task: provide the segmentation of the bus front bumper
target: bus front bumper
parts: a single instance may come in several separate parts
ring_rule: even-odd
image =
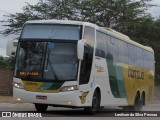
[[[79,95],[80,97],[80,92],[78,90],[74,91],[70,91],[55,93],[49,93],[33,92],[27,91],[23,89],[13,88],[13,99],[15,102],[30,103],[37,103],[44,104],[64,106],[69,106],[80,107],[80,106],[82,107],[81,101]],[[87,105],[82,104],[85,106]]]

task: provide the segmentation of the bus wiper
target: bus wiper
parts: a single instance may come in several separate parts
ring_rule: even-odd
[[[47,63],[46,68],[48,68],[48,62],[51,69],[52,73],[55,78],[55,80],[59,80],[56,73],[55,72],[54,68],[53,67],[49,58],[50,56],[50,50],[49,50],[47,59]]]

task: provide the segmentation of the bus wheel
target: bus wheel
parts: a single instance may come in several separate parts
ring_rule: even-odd
[[[137,93],[135,100],[134,106],[131,106],[130,109],[132,111],[141,111],[142,109],[142,105],[143,107],[142,102],[142,101],[139,95]]]
[[[146,105],[145,104],[145,93],[143,93],[141,97],[142,102],[142,106]]]
[[[38,112],[45,112],[47,110],[48,106],[49,105],[43,104],[35,104],[35,107]]]
[[[100,106],[100,100],[99,95],[97,91],[95,91],[93,95],[92,102],[92,106],[90,107],[84,108],[85,111],[87,111],[87,113],[92,114],[94,114],[99,110]]]

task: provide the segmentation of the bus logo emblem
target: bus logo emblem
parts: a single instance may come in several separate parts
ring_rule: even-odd
[[[81,100],[81,102],[83,105],[86,101],[86,96],[88,95],[89,91],[85,92],[84,93],[83,91],[82,96],[79,96]]]

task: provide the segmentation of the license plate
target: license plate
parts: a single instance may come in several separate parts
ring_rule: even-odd
[[[37,95],[36,98],[37,99],[47,100],[47,96],[45,96]]]

